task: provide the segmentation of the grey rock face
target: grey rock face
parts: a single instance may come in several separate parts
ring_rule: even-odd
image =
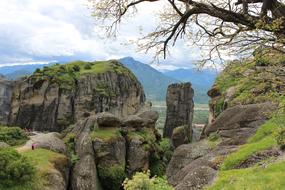
[[[18,82],[14,88],[13,93],[11,107],[11,113],[9,119],[9,124],[29,128],[40,131],[61,131],[71,124],[92,115],[106,111],[120,117],[136,113],[144,103],[145,99],[144,92],[140,83],[136,79],[122,73],[117,73],[110,71],[104,73],[94,74],[82,74],[76,81],[72,81],[74,87],[70,89],[64,89],[51,80],[39,80],[34,75],[25,80]],[[101,92],[103,87],[104,90],[112,92],[111,95],[107,95]]]
[[[0,76],[0,124],[7,124],[8,120],[8,118],[10,110],[10,104],[12,96],[13,82],[7,80]]]
[[[72,132],[73,133],[74,133],[77,138],[75,140],[76,147],[75,148],[75,152],[78,157],[78,160],[75,165],[72,171],[71,184],[71,190],[97,190],[101,189],[101,187],[100,182],[98,178],[96,165],[95,154],[93,148],[92,141],[89,135],[90,133],[90,127],[95,124],[95,119],[96,118],[92,117],[79,122],[74,126],[76,126]]]
[[[26,143],[26,146],[31,147],[33,143],[35,143],[37,148],[42,148],[47,149],[60,153],[65,154],[67,153],[67,149],[65,144],[64,141],[59,138],[59,135],[60,134],[52,132],[54,133],[41,134],[33,136],[29,136],[31,140]]]
[[[137,171],[146,171],[149,167],[149,158],[150,152],[146,150],[144,146],[143,147],[143,142],[144,140],[138,137],[133,137],[128,139],[127,156],[127,173],[130,175],[134,174]]]
[[[193,115],[194,109],[194,104],[193,100],[194,92],[191,86],[191,83],[183,83],[179,84],[173,84],[168,87],[166,101],[167,105],[167,109],[166,122],[165,124],[163,136],[171,138],[174,127],[175,128],[179,126],[186,125],[188,126],[189,134],[189,136],[191,136],[192,126]]]
[[[210,133],[217,132],[223,139],[223,145],[235,145],[244,144],[248,138],[256,132],[257,128],[263,124],[270,117],[270,113],[276,109],[276,105],[268,102],[266,103],[256,104],[244,105],[240,105],[229,108],[224,111],[218,116],[214,122],[207,126],[204,131],[205,135],[209,135]]]

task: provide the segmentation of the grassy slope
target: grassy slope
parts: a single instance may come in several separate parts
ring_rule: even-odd
[[[274,77],[263,80],[262,73],[256,72],[247,77],[242,76],[242,73],[249,69],[254,69],[255,65],[260,64],[260,57],[252,61],[247,61],[243,65],[236,63],[229,66],[218,78],[216,84],[222,94],[221,101],[222,103],[224,93],[230,86],[235,86],[237,89],[234,99],[231,103],[232,105],[253,103],[267,101],[269,100],[278,103],[280,108],[277,112],[272,115],[272,118],[259,128],[256,134],[248,140],[246,144],[240,146],[239,150],[227,156],[221,165],[219,174],[212,186],[205,188],[209,190],[218,190],[222,189],[229,190],[238,190],[242,189],[251,190],[266,190],[285,189],[285,183],[284,179],[285,175],[285,160],[281,159],[277,162],[270,163],[270,161],[264,165],[257,165],[244,169],[233,169],[242,162],[258,152],[276,147],[278,147],[276,139],[277,131],[285,128],[285,122],[284,111],[285,99],[282,95],[283,91],[277,93],[275,87],[278,83],[278,80]],[[283,64],[284,59],[284,56],[276,56],[274,60],[267,57],[262,58],[263,63],[265,62],[271,65]],[[252,93],[252,89],[256,89],[256,88],[262,93],[257,95]]]
[[[125,75],[129,77],[134,80],[135,80],[135,76],[126,68],[120,64],[116,61],[105,61],[89,62],[77,61],[73,62],[63,65],[57,64],[49,67],[45,67],[42,69],[37,69],[33,74],[31,77],[37,81],[44,80],[50,80],[53,82],[58,84],[61,88],[66,90],[70,90],[74,89],[75,85],[75,80],[77,80],[81,76],[87,74],[99,74],[107,72],[116,72],[114,73]]]

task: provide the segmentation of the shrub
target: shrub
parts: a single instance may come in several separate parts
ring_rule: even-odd
[[[18,145],[22,144],[26,142],[28,138],[27,136],[21,128],[17,127],[8,127],[0,126],[0,141],[2,141],[12,146]]]
[[[126,177],[125,170],[125,168],[123,164],[121,165],[117,164],[103,165],[99,164],[97,167],[98,171],[98,175],[102,184],[104,188],[104,189],[113,190],[117,190],[121,188],[122,184],[122,183]]]
[[[168,184],[166,178],[156,177],[157,176],[150,178],[150,171],[146,171],[148,172],[138,172],[131,178],[133,179],[125,179],[123,186],[125,190],[172,190],[173,188],[169,185]]]
[[[6,187],[13,186],[19,184],[24,184],[30,182],[33,178],[35,174],[35,169],[28,159],[20,154],[15,150],[8,148],[9,149],[4,149],[0,150],[0,169],[1,167],[0,174],[0,187]]]
[[[89,63],[87,63],[84,67],[85,70],[90,70],[92,67],[93,66]]]
[[[281,128],[277,130],[277,132],[276,139],[277,143],[281,148],[282,149],[284,150],[285,148],[285,128]]]
[[[80,71],[80,67],[78,65],[74,65],[73,67],[73,71],[78,72]]]

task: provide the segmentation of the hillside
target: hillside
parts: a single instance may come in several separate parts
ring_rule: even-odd
[[[148,65],[135,60],[131,57],[126,57],[119,60],[122,64],[132,71],[144,87],[144,90],[148,99],[153,100],[165,100],[167,88],[169,84],[176,83],[180,81],[170,77],[169,77],[160,72]]]
[[[284,189],[284,169],[285,161],[284,157],[285,137],[285,112],[284,108],[285,102],[285,55],[276,51],[264,49],[266,50],[258,50],[254,52],[254,58],[231,62],[219,75],[210,91],[208,93],[211,98],[210,105],[210,112],[212,116],[210,121],[203,131],[203,139],[198,142],[181,146],[176,149],[167,170],[168,181],[177,189],[187,190],[189,189],[226,190],[251,189],[265,190],[272,189]]]

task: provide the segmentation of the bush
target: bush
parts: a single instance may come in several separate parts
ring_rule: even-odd
[[[85,70],[90,70],[92,68],[92,64],[91,63],[87,63],[84,67]]]
[[[12,146],[19,145],[25,143],[28,139],[27,135],[24,132],[21,128],[17,127],[8,127],[0,126],[0,141],[2,141]]]
[[[118,164],[102,165],[99,164],[97,167],[98,171],[98,175],[100,179],[100,183],[101,182],[104,189],[113,190],[117,190],[121,188],[122,184],[122,183],[126,177],[125,170],[125,168],[123,164],[121,165]]]
[[[35,169],[27,158],[27,157],[23,156],[20,154],[15,150],[8,148],[9,149],[4,149],[0,150],[0,169],[1,167],[0,174],[0,187],[4,187],[2,188],[13,186],[19,184],[24,184],[30,182],[33,178],[35,174]]]
[[[80,67],[78,65],[74,65],[76,66],[73,66],[73,71],[78,72],[80,71]]]
[[[277,130],[277,132],[276,139],[277,143],[281,148],[282,149],[284,150],[285,148],[285,128],[281,128]]]
[[[133,179],[125,179],[123,186],[125,190],[172,190],[173,188],[169,185],[168,184],[166,178],[156,177],[157,176],[150,178],[150,171],[147,172],[138,172],[131,178]]]

